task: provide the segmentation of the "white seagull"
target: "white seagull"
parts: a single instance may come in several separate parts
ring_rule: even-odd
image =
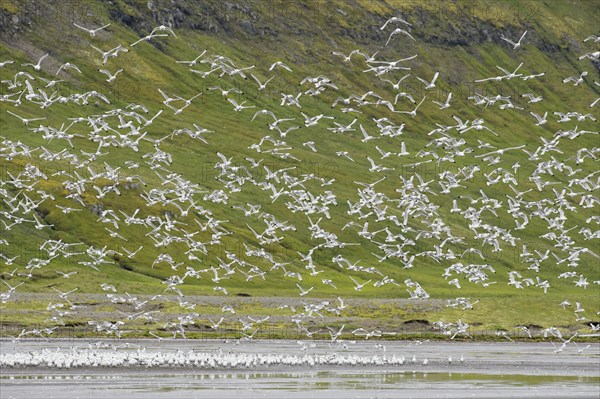
[[[435,88],[435,83],[439,75],[439,72],[436,72],[433,77],[433,79],[429,82],[419,77],[417,77],[418,80],[422,82],[425,86],[425,90],[429,90]]]
[[[148,41],[153,38],[158,37],[167,37],[170,35],[166,34],[151,34],[141,38],[135,42],[130,45],[132,47],[136,46],[138,44],[143,41]]]
[[[583,42],[587,42],[587,41],[591,40],[597,43],[600,42],[600,36],[595,35],[591,35],[589,36],[583,40]]]
[[[525,36],[527,32],[527,29],[521,36],[519,40],[516,43],[510,39],[503,36],[501,36],[501,40],[503,40],[507,42],[512,45],[515,50],[519,48],[521,46],[521,42]]]
[[[38,62],[35,64],[29,63],[25,63],[21,65],[23,66],[31,66],[37,71],[39,71],[41,68],[41,62],[49,55],[48,53],[39,58]]]
[[[124,69],[122,68],[118,70],[113,74],[109,71],[105,69],[98,69],[98,71],[106,75],[109,78],[105,81],[109,83],[110,83],[114,81],[119,73],[123,72]]]
[[[384,30],[389,23],[392,22],[400,22],[405,24],[409,26],[413,26],[401,17],[392,17],[386,21],[380,28],[380,30]]]
[[[541,116],[538,114],[530,111],[530,114],[534,117],[535,117],[537,121],[536,126],[540,126],[546,123],[547,122],[547,118],[548,112],[546,111],[543,116]]]
[[[285,69],[291,72],[293,71],[287,65],[280,61],[277,61],[270,66],[269,71],[273,71],[276,67],[280,67]]]
[[[348,277],[355,283],[355,285],[354,289],[357,291],[361,291],[364,287],[366,285],[373,280],[370,279],[364,283],[361,284],[355,279],[351,276]]]
[[[450,102],[453,94],[454,93],[450,92],[445,102],[444,103],[435,101],[432,102],[434,103],[440,107],[439,110],[445,109],[450,107]]]
[[[75,23],[73,25],[87,32],[93,37],[100,31],[110,26],[110,23],[108,24],[95,29],[91,29],[83,27]]]
[[[409,37],[413,40],[416,41],[416,39],[407,31],[403,29],[399,28],[397,28],[391,33],[386,43],[386,47],[387,46],[394,35],[401,33],[403,33]]]
[[[243,101],[243,102],[239,104],[233,99],[228,98],[228,102],[230,102],[233,106],[234,104],[234,110],[238,112],[240,112],[244,109],[251,108],[255,108],[255,106],[244,106],[244,104],[248,101]]]
[[[583,78],[589,73],[587,71],[583,71],[579,76],[580,77],[574,76],[568,77],[562,80],[564,81],[561,82],[565,83],[574,82],[574,86],[577,86],[583,82]]]
[[[306,290],[303,288],[297,283],[296,284],[296,285],[300,291],[300,296],[304,296],[308,294],[314,287],[310,287],[310,288]]]
[[[257,77],[255,75],[251,74],[250,74],[252,78],[256,81],[259,86],[258,89],[260,91],[266,88],[266,85],[275,77],[273,76],[263,83],[261,83]]]
[[[189,61],[176,61],[176,63],[179,63],[186,64],[189,66],[195,66],[200,58],[206,53],[206,50],[205,50],[193,60]]]
[[[80,73],[82,73],[80,69],[75,65],[68,62],[64,64],[60,66],[60,67],[56,73],[57,76],[62,70],[73,69]]]
[[[67,273],[65,273],[61,271],[56,271],[56,273],[63,276],[63,278],[69,278],[73,275],[77,274],[79,272],[75,271]]]
[[[23,124],[27,126],[30,122],[39,120],[43,120],[47,119],[45,117],[39,118],[24,118],[14,113],[9,110],[6,112],[22,120]]]

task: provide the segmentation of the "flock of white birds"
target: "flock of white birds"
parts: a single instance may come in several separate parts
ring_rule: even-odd
[[[205,369],[239,369],[274,366],[310,366],[398,366],[417,362],[416,357],[409,359],[402,355],[380,355],[368,356],[352,354],[339,354],[335,351],[328,354],[310,354],[306,353],[295,355],[224,352],[220,350],[210,353],[191,350],[187,351],[165,352],[147,351],[145,347],[118,348],[113,346],[107,350],[95,347],[79,349],[75,347],[70,351],[51,350],[31,351],[27,353],[8,353],[0,355],[0,365],[7,367],[48,367],[66,369],[82,367],[142,367],[146,368],[161,367],[193,367]],[[430,364],[430,360],[425,357],[419,360],[419,364],[424,365]],[[451,355],[445,362],[452,363]],[[460,358],[461,363],[465,358]]]
[[[193,60],[178,60],[172,68],[186,68],[200,79],[217,74],[223,83],[208,90],[220,92],[227,102],[221,104],[248,117],[248,124],[266,123],[269,131],[249,148],[257,155],[238,160],[234,149],[222,147],[213,166],[222,188],[206,191],[201,184],[172,170],[177,161],[163,144],[187,135],[201,146],[224,132],[202,128],[202,114],[192,126],[176,129],[160,138],[152,128],[157,121],[174,121],[205,93],[180,96],[163,87],[156,87],[157,104],[130,103],[125,107],[112,107],[108,97],[97,91],[60,93],[65,79],[86,79],[79,66],[67,62],[51,72],[46,54],[22,66],[9,59],[0,62],[3,79],[0,101],[9,108],[2,117],[4,126],[23,123],[16,136],[1,138],[0,157],[8,165],[17,161],[24,165],[19,173],[7,172],[0,182],[1,220],[5,233],[22,224],[40,230],[52,228],[36,210],[43,203],[50,203],[63,213],[97,212],[97,230],[104,231],[121,246],[122,252],[98,246],[87,237],[78,242],[48,239],[40,247],[43,257],[8,256],[11,246],[20,244],[2,237],[3,290],[0,299],[6,305],[17,291],[27,292],[27,281],[58,259],[78,256],[79,264],[97,272],[115,263],[115,255],[134,259],[145,246],[129,244],[128,228],[145,228],[146,236],[161,253],[148,267],[172,269],[172,275],[164,280],[164,291],[151,298],[138,298],[128,292],[126,281],[107,281],[100,286],[110,303],[131,305],[136,312],[117,314],[113,320],[88,320],[88,325],[107,335],[120,337],[132,321],[156,322],[155,338],[186,337],[186,328],[201,320],[195,304],[188,301],[180,286],[194,278],[213,281],[215,295],[228,295],[227,280],[242,274],[248,284],[282,274],[306,301],[303,307],[292,310],[290,318],[310,338],[314,332],[307,325],[313,319],[344,314],[344,299],[309,301],[311,294],[318,297],[319,285],[307,284],[303,277],[318,277],[323,285],[336,290],[341,278],[351,281],[357,292],[367,287],[398,286],[399,296],[417,300],[430,298],[426,288],[413,278],[398,281],[377,269],[378,262],[396,263],[399,271],[419,266],[421,259],[446,264],[441,281],[459,290],[465,281],[486,287],[499,283],[544,293],[553,287],[536,273],[551,267],[582,290],[598,283],[577,270],[582,263],[597,263],[600,217],[597,213],[600,170],[585,174],[584,169],[596,169],[600,147],[580,147],[574,152],[566,152],[563,142],[580,142],[599,132],[579,129],[577,124],[592,125],[598,98],[589,104],[589,110],[542,112],[533,106],[545,100],[532,92],[521,95],[533,107],[524,109],[511,96],[475,94],[469,98],[473,106],[531,114],[531,130],[549,122],[565,123],[564,128],[537,142],[498,148],[488,141],[504,133],[481,118],[470,120],[452,113],[453,94],[432,103],[448,114],[449,125],[437,124],[430,132],[427,147],[416,149],[396,138],[406,133],[402,118],[416,118],[431,100],[403,91],[416,56],[389,61],[356,49],[349,54],[332,52],[342,68],[349,63],[365,64],[364,76],[390,84],[396,94],[392,101],[373,91],[336,98],[329,114],[312,115],[303,108],[303,99],[339,91],[337,84],[325,76],[298,78],[299,92],[285,94],[268,109],[257,109],[236,87],[236,78],[256,82],[258,91],[266,89],[276,74],[293,74],[294,66],[279,60],[265,69],[274,75],[263,82],[254,74],[258,66],[237,66],[230,58],[205,50]],[[338,140],[343,137],[333,157],[344,168],[363,168],[364,153],[344,150],[343,140],[352,140],[381,154],[380,158],[366,156],[372,181],[356,183],[356,200],[339,200],[336,177],[294,173],[307,153],[323,152],[321,140]],[[110,24],[95,28],[74,24],[90,40],[108,84],[121,79],[125,70],[111,68],[111,62],[155,41],[179,40],[171,27],[159,26],[134,43],[105,50],[93,41],[99,35],[110,35]],[[89,352],[87,364],[132,365],[178,362],[209,365],[221,362],[260,364],[273,361],[266,355],[242,359],[197,354],[159,361],[140,353],[103,356]],[[56,328],[81,311],[70,299],[76,288],[65,292],[53,286],[57,298],[48,304],[47,329],[25,329],[15,340],[31,336],[51,337]],[[516,247],[529,275],[511,270],[506,282],[491,278],[496,269],[484,256],[485,251],[499,252]],[[91,204],[133,188],[149,207],[170,209],[157,214],[140,207],[131,214],[103,207],[93,210]],[[229,236],[233,225],[244,228],[251,240],[240,237],[245,249],[244,259],[232,251],[209,268],[199,260]],[[237,317],[233,306],[224,306],[221,320],[208,320],[214,329],[227,322],[242,322],[243,337],[250,340],[268,318]],[[2,365],[77,364],[77,356],[47,352],[46,356],[0,357]],[[500,75],[480,78],[477,82],[544,79],[544,71],[524,72],[525,60],[515,69],[499,67]],[[414,39],[409,22],[394,16],[380,28],[390,32],[386,45]],[[283,260],[266,249],[286,242],[286,234],[305,234],[312,247],[296,248]],[[279,364],[352,362],[365,365],[373,359],[301,356],[276,359]],[[530,250],[520,240],[520,232],[532,224],[546,228],[539,238],[553,250]],[[80,116],[69,118],[60,127],[43,124],[53,109],[67,104],[80,106]],[[179,303],[182,313],[173,320],[160,322],[154,304],[166,301]],[[469,335],[469,325],[460,320],[455,323],[438,321],[435,326],[450,338]],[[367,243],[377,249],[371,259],[349,259],[343,248]],[[464,166],[441,168],[435,178],[426,181],[418,172],[420,165],[448,165],[460,160]],[[396,115],[361,123],[354,117],[382,106]],[[348,208],[337,232],[325,227],[335,205]],[[60,181],[65,194],[60,199],[37,186],[50,177]],[[69,163],[73,168],[48,175],[35,165],[40,161]],[[577,93],[578,85],[600,86],[585,73],[562,80]],[[527,43],[527,31],[516,41],[504,36],[498,46],[509,44],[516,58]],[[591,320],[581,302],[555,304],[572,310],[577,321]],[[306,215],[309,230],[301,232],[285,218],[288,212]],[[437,71],[432,76],[416,77],[426,93],[445,77]],[[325,248],[339,251],[328,266],[315,260],[315,251]],[[252,203],[239,204],[236,194],[257,189],[265,192]],[[477,301],[457,295],[447,306],[471,310]],[[111,160],[111,149],[130,150],[131,159],[117,166]],[[217,219],[211,204],[231,204],[229,220]],[[144,168],[159,177],[161,184],[149,188],[138,173]],[[441,195],[454,197],[451,209],[440,209],[430,198]],[[360,328],[350,332],[357,338],[381,337],[385,332]],[[378,191],[378,183],[396,181],[395,197]],[[503,185],[511,192],[499,198],[486,194],[490,186]],[[464,220],[459,233],[443,219],[454,213]],[[480,183],[479,195],[473,198],[462,193],[466,183]],[[580,62],[598,62],[600,52],[594,50],[579,57]],[[589,215],[584,225],[572,223],[569,216],[582,211]],[[86,278],[80,271],[55,271],[64,279]],[[400,175],[393,159],[405,160],[412,173]],[[327,327],[333,343],[340,339],[345,327]],[[565,344],[572,342],[551,326],[543,334],[560,338]],[[19,111],[26,105],[36,104],[39,114],[28,116]],[[289,144],[290,136],[310,137],[298,148]],[[26,142],[34,134],[49,144],[34,147]],[[286,212],[271,214],[264,210],[277,201]],[[77,143],[94,142],[95,151],[75,150]],[[513,220],[511,227],[495,221],[500,212]],[[298,114],[295,118],[282,118],[277,114],[281,109]],[[304,273],[286,267],[292,262],[304,264]],[[507,165],[506,154],[520,154],[520,160]],[[405,359],[387,357],[377,361],[397,364]],[[271,159],[287,166],[277,169],[267,166]],[[319,128],[336,135],[308,135]],[[339,239],[354,230],[353,243]],[[600,41],[595,35],[584,40],[586,46]],[[175,243],[186,248],[184,254],[171,249]],[[416,250],[424,239],[432,248]],[[521,162],[536,165],[524,172]],[[192,217],[195,223],[184,223],[178,219]],[[330,266],[345,273],[327,273]],[[568,183],[559,182],[557,176],[567,176]],[[97,104],[109,109],[98,114]],[[463,245],[463,252],[451,249]]]

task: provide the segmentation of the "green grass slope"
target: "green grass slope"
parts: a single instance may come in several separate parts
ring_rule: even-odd
[[[479,300],[472,311],[441,306],[403,312],[398,307],[377,312],[369,308],[353,313],[367,319],[374,314],[388,328],[406,318],[465,322],[507,329],[518,325],[561,326],[589,331],[589,322],[598,322],[600,270],[598,260],[598,181],[597,122],[589,118],[562,123],[554,112],[599,115],[590,105],[600,94],[599,62],[578,57],[598,50],[598,43],[582,40],[597,33],[598,3],[581,1],[435,3],[416,1],[196,2],[128,1],[39,4],[4,0],[0,10],[0,61],[14,60],[0,69],[2,80],[0,110],[2,197],[0,268],[9,287],[24,282],[12,297],[7,290],[1,320],[26,324],[19,312],[40,307],[41,313],[28,312],[29,322],[42,322],[55,314],[40,304],[23,305],[16,300],[18,293],[54,293],[78,288],[77,294],[105,294],[100,284],[114,284],[119,294],[152,295],[164,292],[166,278],[183,277],[187,268],[203,271],[175,286],[185,296],[224,294],[214,286],[224,286],[230,295],[298,297],[300,287],[314,289],[302,299],[308,302],[340,297],[407,299],[415,281],[433,298]],[[331,105],[340,97],[361,96],[370,91],[391,102],[400,90],[423,102],[415,116],[393,112],[372,96],[365,98],[373,104]],[[374,188],[387,217],[350,215],[348,205],[360,202],[360,182],[370,183],[383,178]],[[204,51],[204,60],[226,57],[238,68],[249,67],[247,79],[218,70],[204,77],[189,70],[210,71],[207,61],[191,67],[175,61],[192,60]],[[383,62],[418,56],[397,65],[407,68],[376,76],[362,56],[354,54],[348,63],[331,52],[349,53],[356,48]],[[405,254],[381,260],[385,231],[370,241],[357,234],[366,221],[370,232],[385,229],[401,237],[387,246]],[[496,209],[480,211],[480,227],[472,230],[464,212],[451,212],[455,199],[462,211],[481,209],[483,195],[501,202]],[[497,136],[485,130],[432,132],[440,126],[456,125],[453,116],[470,121],[480,117]],[[400,135],[362,142],[361,125],[373,136],[380,136],[374,119],[386,117],[389,125],[404,126]],[[508,210],[511,198],[518,198],[510,185],[523,192],[521,209],[530,222],[521,230]],[[165,106],[158,90],[187,99],[201,92],[179,115]],[[509,96],[517,110],[474,104],[475,95]],[[294,229],[275,229],[279,242],[263,243],[250,231],[264,232],[270,217]],[[519,73],[543,77],[475,83],[477,79],[501,75],[498,66],[512,72],[522,63]],[[392,16],[404,16],[416,41],[401,33],[384,46],[392,30],[406,25],[391,22],[383,31],[379,28]],[[483,281],[448,269],[457,264],[490,266]],[[267,126],[273,118],[253,113],[266,108],[280,118],[295,118],[280,124],[281,130],[300,125],[284,137]],[[159,25],[173,26],[175,34],[129,46]],[[334,84],[316,95],[306,93],[313,86],[302,79],[324,75]],[[539,159],[518,150],[507,150],[494,165],[480,155],[498,149],[523,145]],[[273,183],[278,190],[302,190],[307,200],[297,201],[288,192],[274,199],[260,182]],[[126,113],[131,103],[147,107],[146,119],[163,110],[151,125]],[[236,259],[236,272],[217,282],[211,269]],[[554,150],[543,150],[544,143],[569,130],[590,131],[575,138],[560,137]],[[70,100],[42,107],[34,102],[40,91]],[[104,51],[123,45],[130,50],[104,62],[92,45]],[[248,254],[248,248],[263,248],[275,262],[286,263],[287,274],[266,259]],[[49,239],[76,244],[55,253],[42,245]],[[305,128],[301,112],[310,116],[321,114],[334,117]],[[114,210],[119,228],[99,220],[98,210]],[[460,186],[445,193],[437,182],[457,175]],[[80,202],[67,197],[78,179],[86,186]],[[72,139],[45,137],[43,127],[66,130]],[[288,181],[269,179],[263,165],[272,171],[287,168]],[[196,125],[209,130],[201,140],[180,132]],[[282,94],[301,94],[299,106],[281,106]],[[377,148],[398,153],[403,141],[410,155],[382,158]],[[342,268],[331,260],[340,255],[364,269]],[[515,50],[499,37],[517,39],[527,29],[522,47]],[[72,100],[92,90],[105,95],[109,103],[94,96],[86,102]],[[137,150],[117,144],[127,135],[134,141],[144,133]],[[250,203],[260,205],[260,212],[246,217],[238,207]],[[353,132],[337,133],[327,129],[356,120]],[[439,71],[435,89],[426,90],[416,76],[429,80]],[[461,141],[459,154],[440,139],[446,135]],[[152,222],[145,226],[123,222],[138,209],[137,217]],[[336,240],[325,241],[310,224],[317,221],[323,232],[335,234]],[[220,173],[218,152],[232,161],[227,173]],[[310,216],[294,207],[305,201],[317,206]],[[561,81],[588,71],[582,83],[576,86]],[[112,251],[94,266],[93,248]],[[92,36],[72,24],[90,27],[110,26]],[[16,141],[31,148],[31,154],[12,154]],[[123,70],[112,83],[98,69]],[[488,178],[512,172],[514,179],[488,184]],[[79,66],[81,73],[71,70],[54,75],[66,61]],[[548,123],[538,127],[530,113],[548,114]],[[411,210],[405,198],[419,194],[421,207]],[[27,165],[35,165],[45,178],[27,177]],[[518,273],[523,289],[508,285],[510,273]],[[401,98],[395,110],[410,111],[416,106]],[[255,107],[236,112],[228,98]],[[163,198],[150,206],[145,198],[167,189]],[[97,190],[115,183],[120,193],[98,194]],[[294,72],[269,68],[275,61],[284,61]],[[441,110],[432,101],[444,102],[452,91],[451,108]],[[562,261],[579,248],[587,248],[575,262]],[[368,157],[390,170],[371,172]],[[44,159],[42,146],[53,153],[67,150],[55,159]],[[170,154],[171,161],[149,163],[151,156]],[[227,201],[213,201],[207,196],[222,189]],[[301,258],[311,250],[316,273]],[[584,147],[593,154],[580,162],[574,158]],[[26,118],[46,118],[26,125],[8,111]],[[544,97],[539,103],[528,103],[525,92]],[[112,144],[99,148],[99,138],[113,135]],[[48,52],[38,71],[22,63],[34,63]],[[382,78],[395,82],[408,74],[398,91]],[[49,89],[41,78],[64,80]],[[368,284],[358,292],[349,276]],[[218,229],[205,228],[211,220],[223,220]],[[397,225],[389,216],[402,220],[410,212],[407,225]],[[262,82],[272,80],[260,91],[250,72]],[[240,90],[225,96],[212,87]],[[534,176],[551,183],[539,190]],[[55,272],[78,272],[68,280]],[[155,260],[169,254],[173,265]],[[49,226],[36,228],[33,215]],[[346,150],[355,162],[335,154]],[[586,309],[574,315],[576,300]],[[58,206],[78,208],[66,215]],[[590,283],[586,288],[574,284],[582,278]],[[129,120],[141,134],[130,134]],[[461,289],[447,283],[458,277]],[[566,299],[573,304],[565,309],[558,305]],[[431,180],[428,192],[418,185]],[[469,179],[462,173],[478,167]],[[247,158],[263,161],[255,168]],[[112,170],[118,175],[111,181],[106,174]],[[100,116],[106,125],[89,121]],[[341,112],[347,106],[361,112]],[[126,254],[142,246],[135,257]],[[263,140],[259,153],[252,146]],[[35,78],[15,74],[24,70]],[[313,141],[318,152],[304,144]],[[291,187],[294,178],[305,182]],[[28,220],[15,224],[15,216]],[[189,183],[195,191],[181,189]],[[480,140],[494,147],[482,148]]]

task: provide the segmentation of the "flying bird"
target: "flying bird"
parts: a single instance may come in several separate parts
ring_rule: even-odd
[[[390,34],[388,39],[385,45],[387,46],[391,40],[393,36],[394,36],[401,33],[404,34],[409,37],[414,41],[416,41],[416,39],[407,31],[403,29],[399,28],[397,28]]]
[[[92,29],[86,28],[77,24],[78,23],[73,23],[73,25],[80,29],[81,29],[89,33],[91,37],[93,37],[100,31],[110,26],[110,23],[105,25],[98,28]]]
[[[104,69],[98,69],[98,71],[106,75],[109,78],[105,81],[109,83],[110,83],[114,81],[119,73],[123,72],[123,70],[125,69],[121,68],[118,70],[113,74],[109,71]]]
[[[24,66],[32,66],[36,71],[40,71],[41,67],[41,62],[50,55],[47,53],[39,58],[36,64],[29,63],[25,63],[21,65]],[[4,66],[4,65],[5,64],[1,65]]]
[[[393,17],[392,17],[385,22],[380,28],[380,30],[384,30],[388,24],[394,22],[398,22],[403,23],[409,26],[413,26],[401,17],[395,17],[397,16]]]
[[[514,51],[520,47],[521,47],[521,43],[523,39],[527,33],[527,29],[521,36],[517,42],[512,41],[510,38],[506,38],[505,36],[501,36],[500,38],[508,43],[513,46]]]
[[[292,69],[284,63],[280,61],[277,61],[270,66],[269,71],[273,71],[275,68],[279,67],[287,70],[292,73]]]

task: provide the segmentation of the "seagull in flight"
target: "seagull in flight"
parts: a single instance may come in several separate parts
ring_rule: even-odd
[[[7,114],[8,113],[22,120],[22,122],[27,126],[30,122],[34,121],[43,120],[47,119],[45,117],[39,118],[24,118],[14,113],[9,110],[7,110]]]
[[[547,122],[547,118],[548,112],[546,111],[543,116],[541,116],[538,114],[531,111],[530,110],[530,114],[534,117],[535,117],[537,121],[536,126],[540,126],[546,123]]]
[[[78,273],[77,271],[69,272],[70,273],[65,273],[61,271],[56,271],[56,273],[62,276],[67,279],[74,275]]]
[[[523,64],[523,62],[522,61],[512,73],[503,68],[499,66],[496,66],[496,68],[500,70],[506,74],[505,76],[501,76],[502,79],[511,79],[515,77],[519,77],[523,75],[521,74],[517,74],[517,72],[521,67]]]
[[[355,279],[351,276],[348,277],[355,283],[355,285],[354,289],[357,291],[361,291],[364,287],[366,285],[373,280],[370,279],[361,285],[356,279]]]
[[[148,41],[153,38],[158,37],[167,37],[170,35],[166,34],[151,34],[141,38],[135,42],[130,45],[132,47],[143,41]]]
[[[150,35],[155,34],[155,32],[164,32],[171,33],[173,36],[177,38],[176,34],[175,33],[170,27],[163,25],[159,25],[161,26],[156,27],[151,31]]]
[[[252,78],[256,81],[259,86],[258,89],[260,91],[266,88],[266,85],[276,76],[273,76],[263,83],[261,83],[257,77],[255,75],[251,74],[250,74]]]
[[[243,101],[243,102],[239,104],[233,99],[228,98],[227,100],[233,105],[234,105],[234,110],[238,112],[240,112],[244,109],[251,108],[255,108],[255,106],[244,106],[244,104],[248,101]]]
[[[348,151],[340,151],[336,152],[336,155],[340,157],[344,157],[352,162],[355,162],[353,158],[349,155]]]
[[[280,61],[277,61],[270,66],[269,71],[273,71],[276,67],[280,67],[289,71],[292,72],[292,70],[287,65]]]
[[[367,132],[365,128],[364,128],[361,123],[359,126],[363,136],[363,139],[361,139],[361,142],[365,143],[365,142],[376,139],[378,139],[381,137],[370,136]]]
[[[418,80],[422,82],[425,86],[425,90],[429,90],[435,88],[435,83],[439,75],[439,72],[436,72],[433,77],[433,79],[429,82],[419,77],[417,77]]]
[[[68,62],[64,64],[60,66],[60,67],[56,73],[57,76],[62,70],[73,69],[80,73],[80,74],[82,73],[80,69],[75,65]]]
[[[351,51],[349,55],[345,55],[344,53],[340,52],[333,52],[330,54],[342,57],[344,62],[350,62],[351,60],[352,55],[357,54],[361,54],[360,50],[356,49],[356,50]]]
[[[49,55],[48,53],[39,58],[38,62],[35,64],[29,63],[25,63],[21,65],[23,66],[31,66],[37,71],[39,71],[41,68],[41,62]]]
[[[587,41],[591,40],[596,43],[600,42],[600,36],[595,35],[591,35],[589,36],[583,40],[583,42],[587,42]]]
[[[397,28],[391,33],[386,43],[386,47],[388,45],[393,36],[397,34],[402,33],[406,35],[412,39],[412,40],[416,41],[416,39],[407,31],[403,29],[399,28]]]
[[[207,50],[205,50],[193,60],[189,61],[176,61],[176,63],[186,64],[189,66],[195,66],[200,58],[205,54]]]
[[[510,39],[503,36],[501,36],[501,40],[503,40],[507,42],[511,45],[512,45],[514,50],[518,49],[521,45],[521,43],[527,32],[527,29],[521,36],[517,42],[515,42]]]
[[[589,52],[584,54],[578,58],[578,60],[582,60],[583,59],[588,58],[593,61],[598,61],[600,58],[600,51],[597,51],[593,52]]]
[[[392,17],[386,21],[380,28],[380,30],[384,30],[389,23],[394,22],[400,22],[405,24],[409,26],[413,26],[401,17]]]
[[[583,78],[589,73],[587,71],[583,71],[580,75],[579,77],[575,76],[568,77],[562,80],[564,81],[561,82],[565,83],[574,82],[574,86],[577,86],[583,82]]]
[[[113,74],[109,71],[105,69],[98,69],[98,71],[106,75],[108,78],[106,81],[106,82],[111,83],[114,81],[119,73],[123,72],[123,70],[125,69],[121,68],[118,70]]]
[[[386,179],[386,177],[385,176],[372,183],[366,183],[357,181],[353,181],[354,183],[362,186],[366,188],[372,189],[376,186],[375,185]]]
[[[418,109],[425,100],[427,96],[424,96],[422,100],[417,105],[414,110],[410,111],[396,111],[394,112],[400,113],[407,114],[411,116],[411,117],[415,117]]]
[[[450,107],[450,102],[453,94],[454,93],[450,92],[445,102],[444,103],[436,101],[433,101],[433,104],[434,103],[440,107],[439,110],[445,109]]]
[[[251,120],[252,122],[257,116],[262,115],[269,115],[273,117],[274,119],[278,119],[277,118],[273,112],[265,109],[261,110],[256,112]]]
[[[89,33],[91,37],[94,37],[96,34],[97,33],[103,29],[108,28],[106,27],[110,26],[110,23],[108,24],[95,29],[92,29],[86,28],[75,23],[73,25]]]
[[[528,103],[535,103],[539,102],[543,100],[543,97],[541,96],[536,96],[531,93],[524,93],[526,94],[522,94],[521,97],[525,97],[529,99]]]
[[[300,296],[304,296],[308,294],[314,287],[310,287],[310,288],[306,290],[303,288],[297,283],[296,282],[296,286],[299,288],[300,292]]]
[[[210,320],[211,326],[210,326],[213,330],[217,330],[222,322],[224,321],[225,317],[222,316],[219,321],[215,323],[211,318],[208,318],[209,322]]]
[[[395,90],[400,90],[400,85],[402,81],[412,75],[410,74],[408,74],[403,77],[399,79],[397,83],[394,83],[388,79],[381,79],[381,81],[385,82],[390,83]]]

